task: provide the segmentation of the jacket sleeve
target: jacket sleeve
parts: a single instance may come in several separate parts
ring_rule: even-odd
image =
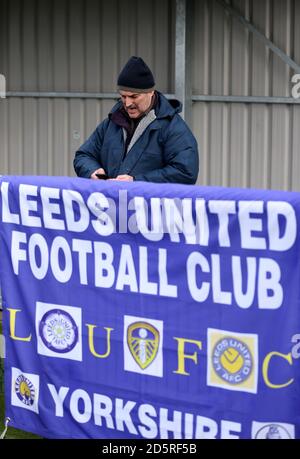
[[[84,143],[75,154],[73,163],[76,174],[80,177],[86,178],[90,178],[91,174],[96,170],[102,166],[100,158],[101,150],[106,129],[109,121],[106,119],[101,123],[91,135]]]
[[[150,171],[144,174],[138,174],[134,176],[134,180],[139,181],[145,181],[161,183],[168,182],[172,183],[195,184],[197,180],[199,169],[199,157],[197,143],[195,138],[187,125],[178,114],[171,122],[168,129],[164,131],[162,141],[164,149],[164,159],[165,165],[163,168]]]

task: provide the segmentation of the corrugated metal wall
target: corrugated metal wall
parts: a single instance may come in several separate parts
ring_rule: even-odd
[[[245,187],[300,190],[300,105],[260,104],[198,102],[193,104],[193,129],[202,148],[202,168],[200,182],[206,184]],[[214,1],[208,0],[200,1],[194,0],[195,7],[193,34],[193,94],[251,96],[282,96],[291,97],[291,76],[294,72],[242,25],[226,13],[223,7]],[[300,64],[300,2],[296,0],[234,0],[230,4],[279,47]]]
[[[0,0],[0,72],[7,77],[7,91],[45,91],[114,92],[117,73],[131,54],[142,55],[153,69],[157,80],[157,87],[164,92],[174,93],[175,0]],[[193,102],[193,130],[198,140],[201,152],[201,169],[198,182],[206,185],[247,186],[265,188],[300,190],[300,106],[289,105]],[[72,166],[74,151],[107,113],[113,104],[112,100],[101,101],[92,99],[26,98],[9,97],[0,101],[0,173],[66,175],[74,174]],[[291,96],[290,69],[237,21],[231,18],[215,0],[188,0],[193,2],[192,55],[193,94]],[[229,2],[259,29],[300,64],[300,2],[296,0],[234,0]]]
[[[175,8],[172,0],[154,0],[150,1],[130,0],[0,0],[0,72],[7,78],[7,91],[34,91],[115,92],[117,74],[131,55],[142,55],[157,75],[157,84],[164,92],[174,88],[173,72]],[[75,150],[106,115],[115,102],[111,100],[26,98],[9,97],[0,101],[0,174],[36,174],[65,175],[74,174],[72,163]]]

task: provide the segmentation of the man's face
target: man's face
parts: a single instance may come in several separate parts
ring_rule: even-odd
[[[123,105],[130,118],[138,118],[141,116],[149,109],[154,91],[147,93],[136,93],[122,90],[120,93]]]

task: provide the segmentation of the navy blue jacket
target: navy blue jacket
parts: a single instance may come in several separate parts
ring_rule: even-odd
[[[114,178],[118,175],[125,174],[133,176],[134,180],[154,182],[168,182],[188,184],[194,184],[197,180],[199,165],[197,143],[191,131],[179,114],[183,105],[177,100],[167,100],[161,93],[157,92],[158,102],[155,111],[156,118],[146,128],[142,134],[124,157],[125,146],[123,129],[111,120],[111,114],[122,107],[121,100],[115,105],[108,116],[96,129],[75,154],[74,167],[78,176],[88,178],[97,169],[102,167],[110,178]]]

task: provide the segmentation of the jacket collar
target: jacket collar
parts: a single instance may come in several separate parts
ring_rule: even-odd
[[[156,112],[157,117],[158,119],[163,118],[173,118],[176,113],[180,113],[182,110],[182,106],[181,102],[176,99],[172,99],[168,100],[164,95],[159,92],[157,92],[158,96],[158,106]]]
[[[157,104],[155,108],[155,112],[157,119],[168,118],[172,118],[176,113],[180,113],[182,110],[182,106],[181,102],[176,99],[172,99],[168,100],[161,92],[155,91],[158,98]],[[109,113],[108,117],[111,119],[112,114],[122,108],[122,103],[120,99],[114,106]]]

